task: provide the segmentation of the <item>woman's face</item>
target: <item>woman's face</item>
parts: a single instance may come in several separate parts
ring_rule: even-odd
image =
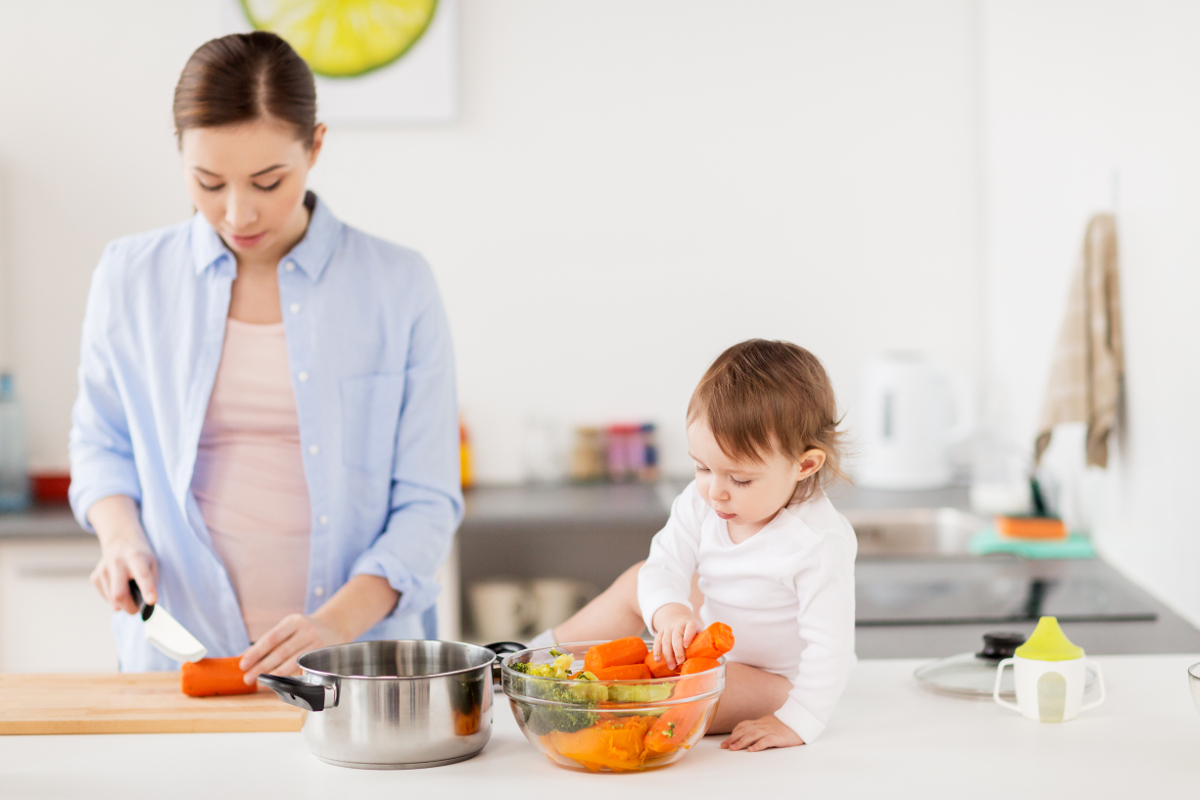
[[[311,150],[296,138],[294,129],[276,120],[265,118],[254,122],[228,126],[187,129],[181,135],[181,150],[187,189],[194,205],[240,260],[277,261],[302,237],[307,225],[307,215],[303,206],[308,172],[316,162],[323,141],[324,125],[317,126]]]

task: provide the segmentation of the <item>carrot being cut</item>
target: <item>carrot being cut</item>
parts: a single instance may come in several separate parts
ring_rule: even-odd
[[[715,622],[696,636],[686,649],[685,653],[686,659],[697,658],[717,659],[733,648],[735,643],[733,634],[729,625],[719,622]]]
[[[632,636],[615,640],[589,648],[585,655],[585,669],[595,674],[599,670],[620,666],[634,665],[643,663],[648,651],[646,644],[640,637]]]
[[[247,685],[243,679],[245,673],[239,666],[240,656],[226,658],[206,658],[196,662],[185,662],[181,669],[181,689],[184,694],[195,697],[219,695],[235,695],[257,692],[257,686],[253,684]]]
[[[650,669],[643,663],[617,666],[591,670],[598,680],[649,680],[653,677]]]
[[[665,658],[660,657],[659,661],[654,661],[654,653],[648,653],[644,661],[645,666],[649,669],[654,678],[662,678],[674,676],[679,674],[678,670],[673,670],[668,666]]]

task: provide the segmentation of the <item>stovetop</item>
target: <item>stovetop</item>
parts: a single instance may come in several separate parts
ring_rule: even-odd
[[[1157,617],[1152,599],[1099,559],[1034,561],[1008,556],[958,558],[930,557],[860,559],[856,566],[856,622],[858,626],[985,624],[1033,621],[1044,615],[1056,616],[1062,622],[1126,621],[1154,621]]]

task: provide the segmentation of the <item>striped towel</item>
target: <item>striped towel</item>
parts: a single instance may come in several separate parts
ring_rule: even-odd
[[[1116,229],[1112,214],[1096,214],[1088,224],[1080,263],[1071,284],[1066,315],[1057,345],[1035,448],[1035,459],[1039,460],[1049,445],[1054,425],[1068,422],[1087,423],[1086,464],[1105,467],[1108,459],[1108,436],[1116,423],[1120,401],[1123,365]]]

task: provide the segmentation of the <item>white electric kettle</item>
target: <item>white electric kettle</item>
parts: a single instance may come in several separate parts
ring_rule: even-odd
[[[863,439],[862,457],[855,475],[857,483],[868,488],[895,490],[917,490],[944,487],[952,482],[954,472],[950,447],[968,438],[976,422],[966,381],[947,374],[917,353],[888,353],[868,362],[863,371],[864,400],[860,422]]]

